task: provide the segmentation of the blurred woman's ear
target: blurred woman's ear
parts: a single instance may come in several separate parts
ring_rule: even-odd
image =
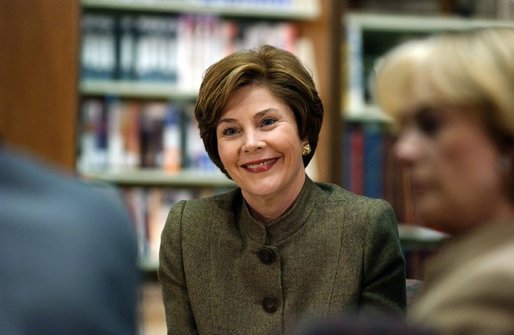
[[[501,175],[504,176],[506,190],[512,200],[514,201],[514,147],[505,152],[499,159],[499,167]]]

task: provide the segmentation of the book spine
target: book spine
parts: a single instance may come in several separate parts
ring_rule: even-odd
[[[147,168],[162,168],[163,164],[163,128],[167,105],[163,102],[148,102],[143,105],[142,110],[141,133],[142,159],[142,167]]]
[[[106,102],[107,108],[107,126],[108,124],[107,137],[108,167],[112,170],[120,170],[124,168],[124,146],[121,126],[122,126],[123,111],[121,102],[118,98],[108,97]]]
[[[345,168],[343,172],[345,188],[357,194],[363,195],[364,191],[364,135],[362,129],[359,124],[352,124],[347,126],[345,133],[345,142],[344,146],[345,150],[344,156]]]
[[[131,15],[123,15],[118,21],[117,46],[117,78],[123,80],[133,80],[135,75],[134,72],[136,53],[136,34],[134,30],[134,17]]]
[[[103,140],[105,129],[103,129],[104,125],[104,107],[102,101],[98,99],[87,99],[83,101],[81,108],[80,145],[78,164],[79,171],[98,170],[104,169],[106,164],[106,148],[105,143]]]
[[[123,118],[122,131],[124,146],[124,152],[125,156],[124,161],[124,166],[126,169],[133,170],[137,168],[141,165],[140,120],[140,104],[132,101],[123,103]]]
[[[364,144],[363,152],[364,168],[363,194],[369,197],[378,198],[383,198],[384,194],[384,148],[383,125],[378,122],[371,122],[363,124]]]
[[[347,81],[348,92],[345,100],[346,104],[345,109],[347,114],[354,115],[362,113],[364,106],[364,82],[363,73],[362,30],[360,26],[354,23],[349,23],[346,30],[347,38],[347,64],[346,66],[348,82]]]
[[[181,168],[181,160],[182,155],[181,150],[181,144],[180,111],[175,105],[169,105],[166,112],[163,134],[163,166],[165,171],[170,172],[178,172]]]
[[[116,36],[115,20],[112,16],[99,14],[86,14],[82,20],[81,25],[82,32],[81,49],[81,76],[85,79],[111,79],[115,77],[116,51],[116,46],[115,42]]]
[[[131,211],[136,228],[139,246],[140,258],[152,262],[158,261],[162,230],[166,222],[170,207],[180,200],[189,200],[198,197],[195,191],[188,189],[173,189],[169,190],[155,187],[151,188],[126,188],[124,191],[125,197]]]

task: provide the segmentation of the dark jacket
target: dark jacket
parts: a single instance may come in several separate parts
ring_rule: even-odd
[[[374,309],[401,313],[405,307],[405,285],[404,264],[394,215],[390,206],[384,201],[357,196],[335,185],[314,183],[308,177],[301,193],[291,208],[274,222],[264,225],[252,218],[238,188],[224,194],[202,199],[180,202],[171,209],[161,239],[159,278],[162,282],[168,330],[168,334],[266,334],[285,331],[288,326],[302,319],[323,317],[346,310],[353,312]]]
[[[73,179],[37,161],[3,150],[0,146],[0,334],[18,335],[25,334],[51,335],[60,334],[88,335],[95,334],[137,334],[137,291],[138,287],[137,248],[136,240],[128,212],[115,192]]]

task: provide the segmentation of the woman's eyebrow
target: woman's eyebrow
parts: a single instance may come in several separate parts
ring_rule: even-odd
[[[272,107],[270,107],[256,113],[253,117],[253,119],[257,119],[261,118],[266,115],[270,113],[280,111],[276,108]],[[237,119],[233,118],[222,117],[219,121],[218,120],[217,126],[223,123],[226,123],[237,122]]]
[[[272,112],[276,112],[279,111],[278,109],[273,107],[270,107],[256,113],[253,118],[256,119],[260,118]]]
[[[236,119],[232,118],[220,118],[219,122],[218,120],[217,126],[221,124],[222,123],[227,123],[236,122]]]

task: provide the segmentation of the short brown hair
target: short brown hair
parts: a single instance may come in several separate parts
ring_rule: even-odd
[[[205,73],[195,107],[195,116],[198,122],[201,137],[211,160],[226,174],[218,152],[216,130],[217,124],[224,112],[228,102],[232,95],[238,88],[251,84],[259,84],[269,89],[273,95],[286,103],[294,113],[300,138],[308,140],[312,149],[310,154],[303,157],[305,167],[310,161],[317,146],[323,115],[323,107],[312,77],[299,59],[290,52],[269,45],[265,45],[257,49],[243,50],[234,53],[222,59],[209,67]]]

